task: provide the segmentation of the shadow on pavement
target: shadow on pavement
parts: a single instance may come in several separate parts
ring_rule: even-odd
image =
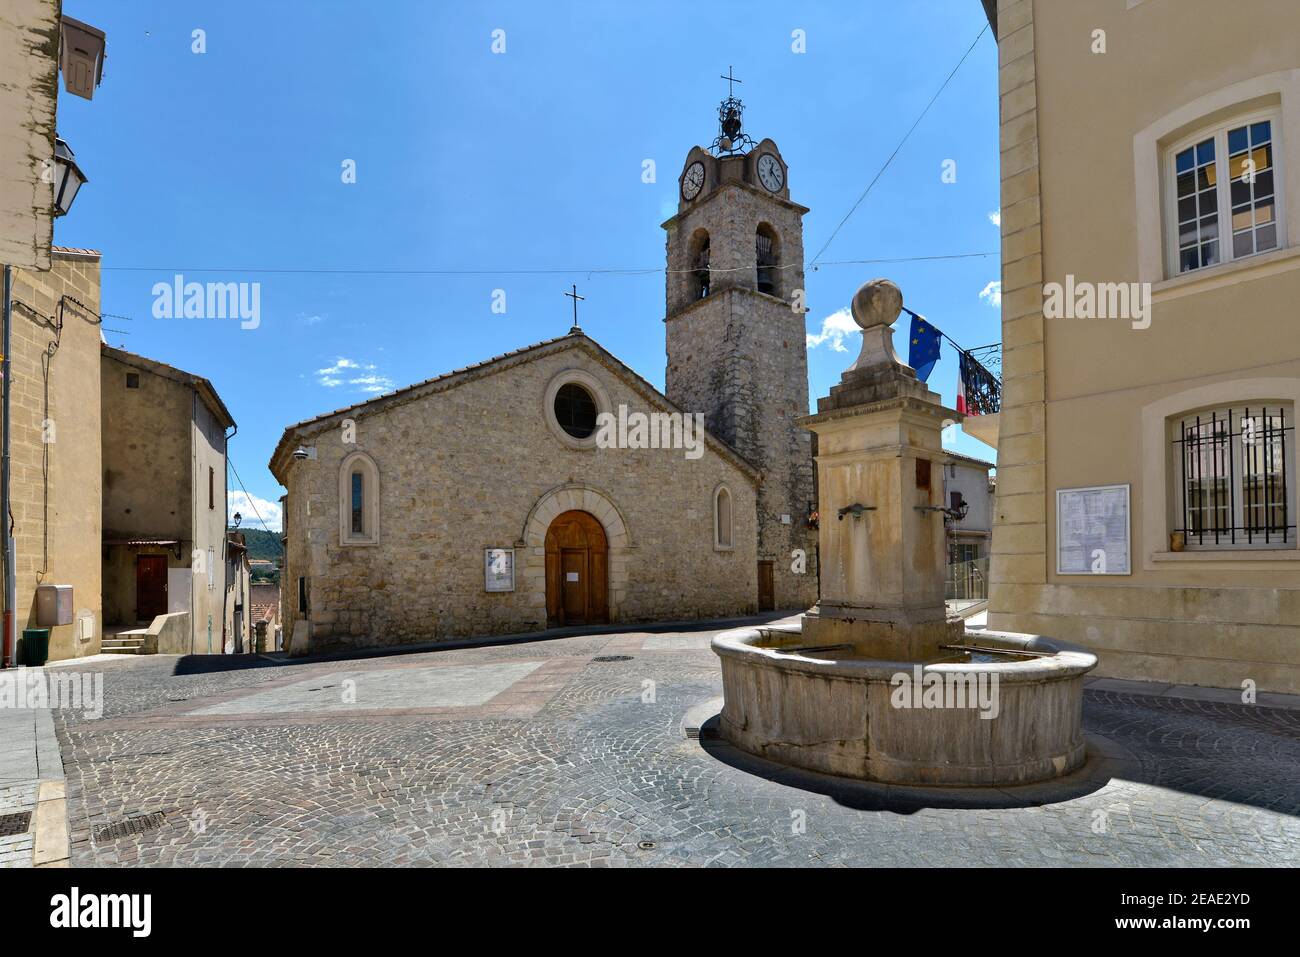
[[[627,623],[547,629],[542,631],[441,641],[346,649],[314,655],[290,658],[286,652],[231,655],[189,655],[178,658],[173,675],[188,675],[234,671],[253,668],[280,667],[335,661],[362,660],[400,655],[505,646],[576,637],[624,634],[698,633],[765,624],[799,614],[801,610],[783,610],[745,618],[647,623]]]

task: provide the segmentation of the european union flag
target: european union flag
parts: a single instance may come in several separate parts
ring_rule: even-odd
[[[940,344],[943,334],[922,316],[911,314],[908,363],[916,372],[918,380],[926,382],[940,356]]]

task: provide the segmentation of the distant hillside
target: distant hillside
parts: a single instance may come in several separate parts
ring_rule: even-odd
[[[282,549],[278,534],[267,530],[242,527],[235,530],[243,533],[248,549],[249,559],[266,559],[278,562],[282,556]]]

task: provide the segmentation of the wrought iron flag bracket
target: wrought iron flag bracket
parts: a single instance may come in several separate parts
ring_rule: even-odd
[[[842,521],[846,514],[851,514],[856,519],[860,518],[864,512],[877,510],[875,506],[867,506],[857,503],[841,508],[838,512],[838,520]]]

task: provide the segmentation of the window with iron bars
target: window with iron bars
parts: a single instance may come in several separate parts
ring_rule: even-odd
[[[1263,405],[1208,410],[1181,417],[1173,422],[1172,437],[1177,475],[1175,532],[1182,532],[1187,548],[1296,548],[1294,409],[1287,405]]]

